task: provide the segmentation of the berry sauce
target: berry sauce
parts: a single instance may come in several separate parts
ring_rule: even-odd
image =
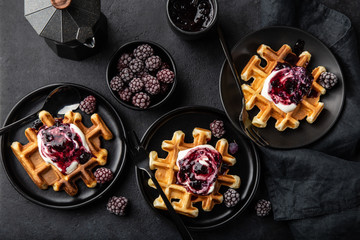
[[[185,155],[177,159],[177,166],[179,167],[179,171],[177,175],[177,184],[180,184],[184,186],[188,192],[191,192],[200,195],[207,195],[211,193],[214,188],[215,182],[217,178],[220,166],[222,162],[222,156],[216,149],[209,145],[201,145],[194,148],[187,150],[178,152],[182,156],[181,152],[185,152]]]
[[[61,122],[61,120],[57,120],[53,126],[48,127],[44,126],[40,128],[37,138],[38,138],[38,145],[40,154],[45,161],[56,166],[63,174],[68,174],[72,172],[76,167],[79,163],[83,164],[87,162],[92,156],[83,134],[80,129],[76,126],[72,124],[66,124]]]
[[[292,67],[286,64],[278,64],[273,71],[269,84],[268,93],[275,104],[280,103],[286,105],[295,104],[299,104],[303,97],[309,95],[313,79],[312,75],[307,72],[305,68],[296,66]]]
[[[212,4],[210,0],[199,0],[197,5],[193,4],[193,0],[169,0],[169,13],[170,17],[176,26],[185,31],[195,32],[200,31],[206,28],[211,22],[213,18],[213,8]]]

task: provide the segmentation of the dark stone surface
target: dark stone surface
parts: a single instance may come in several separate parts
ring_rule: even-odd
[[[196,104],[222,108],[218,90],[218,77],[224,58],[217,38],[189,42],[179,39],[171,30],[166,21],[165,1],[154,1],[125,0],[121,1],[102,1],[102,11],[108,19],[109,42],[105,49],[97,55],[80,62],[58,58],[36,33],[23,16],[24,6],[22,1],[0,1],[0,124],[2,125],[8,112],[24,95],[42,86],[56,82],[75,82],[95,89],[106,97],[118,111],[128,129],[134,129],[139,135],[143,134],[153,121],[166,112],[177,107]],[[37,238],[48,239],[112,239],[116,238],[127,239],[180,239],[175,227],[166,219],[154,213],[143,199],[136,185],[133,164],[129,161],[123,175],[109,195],[91,205],[80,209],[67,211],[50,209],[33,204],[21,196],[11,185],[6,176],[4,169],[0,167],[0,239],[33,239]],[[178,69],[178,85],[174,96],[165,106],[157,110],[142,112],[130,110],[118,104],[108,91],[105,81],[105,73],[108,60],[116,49],[126,42],[139,39],[155,41],[163,46],[172,54]],[[253,202],[244,214],[230,223],[218,229],[197,234],[203,239],[217,239],[224,237],[246,239],[292,239],[290,230],[285,222],[276,222],[270,217],[260,218],[255,215]],[[234,45],[244,35],[258,29],[258,1],[233,1],[219,0],[220,21],[224,26],[224,31],[230,46]],[[356,31],[360,33],[360,17],[358,13],[359,2],[350,0],[321,0],[319,1],[346,14],[352,21]],[[127,217],[118,217],[107,212],[105,208],[108,197],[114,195],[126,196],[131,202],[131,210]],[[255,200],[266,196],[266,190],[262,182]]]

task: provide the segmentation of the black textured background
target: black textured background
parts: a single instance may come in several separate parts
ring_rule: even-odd
[[[32,28],[23,15],[23,1],[10,1],[0,0],[0,122],[1,126],[8,112],[25,94],[47,84],[58,82],[73,82],[88,86],[103,94],[117,109],[128,129],[133,129],[141,136],[150,124],[163,114],[176,107],[196,104],[222,108],[218,91],[218,80],[220,69],[224,59],[220,46],[216,38],[189,42],[177,38],[167,25],[165,11],[165,1],[124,0],[120,1],[112,0],[102,1],[102,11],[107,18],[109,39],[108,44],[100,54],[80,62],[58,58]],[[43,239],[111,239],[115,238],[132,239],[159,239],[180,238],[174,226],[164,218],[157,215],[146,204],[136,186],[133,165],[129,161],[122,177],[108,196],[82,209],[66,211],[50,209],[35,205],[18,194],[6,177],[4,169],[0,167],[0,239],[34,239],[39,237]],[[175,60],[178,71],[178,84],[174,97],[163,107],[153,111],[140,112],[130,110],[118,104],[108,91],[105,81],[106,65],[113,52],[121,45],[131,40],[149,40],[157,42],[167,49]],[[227,225],[215,230],[203,232],[197,235],[205,239],[218,239],[222,237],[245,239],[291,239],[291,233],[286,223],[273,221],[272,216],[260,218],[255,215],[252,204],[245,213]],[[220,21],[224,27],[224,32],[230,46],[234,45],[241,37],[259,28],[258,1],[245,0],[239,1],[219,0]],[[360,2],[351,0],[319,0],[324,4],[346,14],[351,20],[356,31],[360,34],[360,16],[358,12]],[[123,195],[131,200],[131,210],[128,216],[120,218],[105,211],[107,197],[113,195]],[[266,190],[262,182],[255,200],[266,196]]]

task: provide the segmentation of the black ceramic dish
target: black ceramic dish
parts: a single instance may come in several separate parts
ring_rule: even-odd
[[[212,6],[213,10],[213,14],[212,19],[205,29],[203,29],[199,31],[187,31],[182,29],[178,26],[175,23],[171,17],[171,15],[169,11],[169,3],[173,0],[167,0],[166,5],[166,10],[168,22],[172,30],[180,37],[187,40],[192,40],[200,38],[205,36],[209,34],[208,33],[212,32],[217,21],[218,17],[218,7],[217,0],[209,0]],[[201,0],[198,1],[201,2]]]
[[[321,96],[320,101],[325,103],[324,108],[315,122],[310,125],[305,119],[300,122],[300,126],[296,129],[287,129],[282,132],[278,131],[275,127],[275,120],[270,118],[265,128],[258,128],[261,135],[270,143],[270,147],[285,149],[302,147],[306,145],[310,144],[319,139],[327,133],[335,123],[341,111],[344,101],[344,82],[342,73],[339,65],[335,57],[327,47],[319,40],[305,31],[299,29],[288,27],[268,27],[250,34],[240,40],[233,48],[231,53],[238,71],[240,73],[252,56],[256,54],[257,48],[262,44],[266,44],[276,51],[284,44],[294,45],[299,38],[305,41],[305,50],[309,51],[312,56],[309,64],[308,69],[313,69],[318,66],[324,66],[327,70],[336,74],[340,82],[332,89],[327,91],[325,95]],[[236,128],[241,132],[238,120],[240,109],[239,104],[241,100],[239,93],[227,62],[225,60],[220,75],[219,86],[222,103],[227,116]],[[258,113],[257,106],[249,112],[251,118]]]
[[[160,157],[165,157],[166,153],[160,148],[163,140],[171,139],[173,134],[177,130],[182,130],[185,134],[185,142],[192,142],[192,132],[195,127],[199,127],[209,129],[209,124],[216,119],[223,120],[225,125],[226,132],[224,136],[229,142],[236,141],[239,145],[239,151],[234,155],[238,162],[230,169],[229,174],[234,174],[240,176],[241,180],[241,185],[238,190],[241,196],[241,200],[234,208],[228,208],[223,204],[215,205],[212,211],[206,212],[201,209],[200,203],[193,205],[199,208],[199,216],[196,218],[181,216],[186,226],[194,230],[204,230],[217,227],[227,222],[244,211],[252,199],[257,189],[260,173],[260,163],[253,143],[241,135],[237,133],[235,129],[222,111],[208,107],[193,106],[195,107],[185,107],[174,110],[161,117],[149,127],[142,139],[143,146],[149,151],[157,151]],[[153,207],[153,200],[159,196],[156,190],[147,185],[148,176],[139,170],[136,170],[136,175],[139,187],[147,203],[157,212],[165,216],[170,218],[166,211],[160,210]],[[214,146],[218,139],[213,137],[209,143]],[[229,188],[221,187],[220,192],[223,193]]]
[[[175,63],[172,58],[168,51],[158,44],[154,42],[146,41],[135,41],[124,44],[120,47],[113,55],[110,60],[107,67],[106,75],[106,79],[108,87],[110,91],[113,96],[118,102],[124,106],[134,110],[146,110],[155,108],[166,102],[170,97],[174,91],[177,83],[177,76]],[[117,65],[118,60],[123,53],[132,53],[135,48],[142,44],[149,44],[154,50],[154,55],[158,55],[162,60],[164,62],[168,63],[170,67],[170,70],[174,72],[175,77],[171,87],[166,95],[162,95],[160,94],[152,98],[151,102],[148,108],[144,109],[135,106],[130,103],[132,102],[126,102],[121,100],[117,92],[113,91],[110,87],[110,82],[112,78],[118,74]]]
[[[27,127],[31,127],[32,123],[26,124],[2,136],[1,143],[2,162],[8,178],[15,189],[26,198],[37,204],[48,207],[62,209],[69,209],[83,206],[90,203],[103,196],[114,184],[119,177],[125,164],[126,146],[123,140],[125,137],[125,131],[121,119],[109,102],[96,92],[88,88],[79,85],[65,83],[68,85],[75,87],[79,90],[81,97],[85,97],[91,94],[97,99],[97,108],[96,112],[100,115],[111,131],[114,136],[112,140],[106,141],[101,138],[101,146],[108,150],[108,161],[105,166],[113,171],[114,175],[114,179],[108,184],[99,184],[94,188],[88,188],[80,179],[76,181],[79,189],[78,193],[73,198],[63,191],[55,192],[51,186],[46,190],[41,190],[35,185],[13,153],[10,146],[15,140],[25,145],[28,141],[25,136],[24,132]],[[42,106],[44,100],[51,91],[64,84],[52,84],[36,90],[27,95],[16,104],[8,115],[5,121],[4,126],[33,112]],[[91,126],[90,115],[87,115],[79,110],[75,110],[82,114],[84,126]]]

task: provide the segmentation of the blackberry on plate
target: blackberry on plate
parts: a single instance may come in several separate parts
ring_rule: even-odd
[[[133,59],[131,54],[127,53],[123,53],[125,54],[122,54],[118,61],[117,66],[118,71],[120,72],[125,68],[127,68],[131,60]]]
[[[124,84],[123,80],[118,76],[115,76],[111,79],[110,84],[110,88],[114,91],[119,91],[123,88]]]
[[[139,78],[134,78],[134,79],[130,81],[129,86],[129,90],[133,93],[139,92],[144,88],[144,84],[143,81]]]
[[[156,95],[160,93],[160,84],[158,80],[154,77],[153,77],[149,79],[145,82],[144,81],[145,87],[145,91],[152,95]]]
[[[103,183],[111,181],[113,178],[113,174],[111,170],[107,168],[103,167],[96,169],[96,172],[95,170],[94,175],[96,179],[97,183],[99,183],[103,184]]]
[[[229,144],[229,153],[231,154],[235,154],[238,150],[238,144],[235,142],[233,142]]]
[[[86,113],[87,114],[91,114],[95,112],[96,106],[96,100],[94,96],[90,95],[89,95],[82,101],[81,101],[79,106],[80,110]]]
[[[210,123],[210,129],[213,135],[218,138],[222,137],[225,133],[224,125],[223,121],[219,120],[214,120],[214,121]]]
[[[145,68],[147,69],[151,72],[156,70],[160,68],[162,61],[160,57],[158,56],[152,56],[148,58],[145,61]]]
[[[146,109],[150,104],[151,100],[149,95],[143,92],[139,92],[134,95],[132,99],[132,103],[133,105],[143,109]]]
[[[319,84],[326,89],[330,89],[336,85],[338,81],[338,80],[337,76],[333,73],[329,72],[322,72],[318,80]]]
[[[158,71],[156,75],[157,79],[161,82],[166,83],[173,83],[175,75],[174,76],[174,72],[168,69],[163,69],[159,71]]]
[[[133,52],[134,57],[140,59],[140,60],[144,60],[153,55],[154,51],[152,47],[148,44],[142,44],[135,48]]]
[[[124,197],[121,196],[119,197],[114,196],[110,198],[107,204],[107,210],[114,214],[119,216],[123,216],[126,214],[126,210],[128,205],[128,199]]]
[[[120,99],[127,102],[130,101],[132,94],[132,93],[128,87],[127,87],[123,89],[118,92]]]
[[[132,73],[131,69],[128,68],[124,68],[120,73],[119,75],[121,79],[125,82],[127,82],[131,80],[134,76],[133,71]]]
[[[234,207],[240,200],[240,195],[235,189],[229,188],[224,194],[224,202],[226,206],[227,207]]]
[[[137,73],[142,71],[144,69],[144,65],[143,61],[142,61],[139,59],[133,59],[131,62],[130,60],[129,67],[133,73]]]
[[[270,213],[271,209],[271,205],[270,201],[269,201],[262,199],[258,201],[255,207],[256,212],[257,216],[261,216],[262,217],[266,216]]]
[[[32,124],[32,128],[33,128],[37,130],[39,130],[39,128],[43,126],[43,124],[41,120],[40,119],[36,119]]]

